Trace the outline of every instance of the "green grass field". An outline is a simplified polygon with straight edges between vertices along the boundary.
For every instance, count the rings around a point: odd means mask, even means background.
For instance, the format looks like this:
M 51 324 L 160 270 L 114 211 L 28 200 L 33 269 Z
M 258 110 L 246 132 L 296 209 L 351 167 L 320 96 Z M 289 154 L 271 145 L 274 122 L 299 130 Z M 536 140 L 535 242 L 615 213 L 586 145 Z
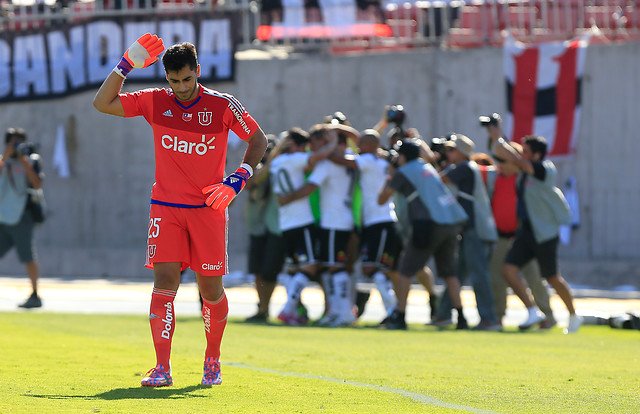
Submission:
M 293 328 L 277 326 L 255 326 L 232 322 L 228 325 L 223 348 L 223 385 L 209 389 L 199 388 L 204 341 L 201 321 L 197 318 L 178 318 L 172 356 L 174 387 L 159 389 L 144 389 L 139 386 L 141 375 L 155 363 L 147 320 L 144 316 L 111 316 L 40 313 L 0 313 L 0 389 L 0 413 L 155 413 L 407 413 L 490 412 L 513 413 L 638 413 L 640 409 L 640 335 L 634 331 L 615 331 L 605 327 L 585 327 L 577 335 L 565 336 L 559 331 L 522 333 L 438 332 L 426 327 L 417 326 L 406 332 L 389 332 L 366 328 L 352 329 Z

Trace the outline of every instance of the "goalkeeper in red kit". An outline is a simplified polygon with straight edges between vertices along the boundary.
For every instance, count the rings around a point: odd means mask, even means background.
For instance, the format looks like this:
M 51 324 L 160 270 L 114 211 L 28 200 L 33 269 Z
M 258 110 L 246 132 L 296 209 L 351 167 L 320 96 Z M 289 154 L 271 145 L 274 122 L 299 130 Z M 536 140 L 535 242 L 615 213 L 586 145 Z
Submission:
M 133 43 L 97 92 L 93 104 L 98 111 L 121 117 L 143 116 L 152 127 L 156 165 L 155 180 L 151 193 L 146 265 L 154 271 L 154 282 L 149 317 L 152 336 L 157 359 L 156 364 L 141 381 L 143 386 L 159 387 L 172 385 L 170 354 L 176 318 L 174 299 L 180 283 L 180 272 L 188 267 L 194 269 L 203 304 L 202 311 L 207 345 L 205 353 L 202 386 L 220 385 L 222 379 L 220 369 L 220 346 L 227 319 L 228 305 L 221 278 L 227 271 L 227 207 L 252 175 L 254 166 L 263 158 L 268 141 L 257 123 L 234 96 L 209 89 L 199 84 L 200 68 L 195 47 L 190 43 L 182 43 L 171 46 L 162 57 L 169 88 L 152 88 L 129 93 L 120 93 L 123 83 L 130 71 L 152 65 L 164 50 L 162 39 L 147 33 Z M 230 129 L 248 143 L 243 162 L 233 174 L 224 177 L 228 133 Z

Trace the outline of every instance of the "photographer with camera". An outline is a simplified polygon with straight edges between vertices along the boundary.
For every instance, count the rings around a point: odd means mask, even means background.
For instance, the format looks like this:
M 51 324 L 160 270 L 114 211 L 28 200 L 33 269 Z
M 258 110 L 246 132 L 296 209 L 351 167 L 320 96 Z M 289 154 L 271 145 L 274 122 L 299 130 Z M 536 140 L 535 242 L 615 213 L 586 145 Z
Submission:
M 469 217 L 469 221 L 465 225 L 461 234 L 459 265 L 461 282 L 469 275 L 475 293 L 478 310 L 481 320 L 475 329 L 482 330 L 500 330 L 495 313 L 489 273 L 489 262 L 492 245 L 497 239 L 497 232 L 489 200 L 478 165 L 470 160 L 475 147 L 474 141 L 462 134 L 455 134 L 444 144 L 447 149 L 446 153 L 449 165 L 441 174 L 443 181 L 453 186 L 459 202 Z M 444 294 L 438 314 L 439 321 L 443 322 L 448 320 L 446 316 L 451 308 Z
M 393 147 L 396 142 L 407 137 L 407 132 L 403 129 L 403 124 L 406 118 L 406 114 L 403 105 L 386 105 L 382 116 L 378 122 L 373 128 L 375 130 L 382 136 L 384 132 L 390 125 L 394 125 L 387 136 L 389 143 L 389 147 Z
M 503 268 L 503 277 L 528 310 L 528 318 L 519 327 L 524 330 L 543 322 L 545 318 L 527 290 L 524 282 L 519 276 L 519 270 L 533 260 L 537 260 L 541 274 L 553 288 L 564 303 L 569 313 L 569 323 L 564 333 L 575 333 L 582 323 L 582 318 L 576 314 L 572 294 L 568 284 L 559 271 L 558 260 L 559 226 L 571 223 L 570 209 L 561 191 L 556 187 L 557 171 L 554 163 L 547 159 L 548 145 L 546 139 L 540 136 L 531 135 L 523 137 L 522 154 L 502 139 L 498 139 L 494 145 L 493 151 L 498 158 L 514 164 L 519 168 L 520 174 L 517 183 L 517 207 L 518 226 L 513 243 L 508 251 Z
M 457 237 L 461 230 L 462 225 L 469 217 L 442 181 L 438 173 L 432 165 L 426 162 L 421 158 L 433 159 L 433 155 L 426 143 L 416 139 L 404 139 L 395 145 L 394 149 L 398 154 L 398 168 L 377 198 L 380 205 L 387 203 L 396 192 L 406 197 L 408 206 L 408 213 L 412 228 L 412 238 L 400 258 L 399 267 L 400 275 L 396 292 L 398 304 L 386 324 L 386 329 L 406 329 L 405 314 L 412 276 L 421 270 L 431 256 L 435 256 L 438 275 L 444 279 L 449 290 L 450 299 L 458 314 L 458 329 L 467 329 L 467 323 L 462 311 L 459 280 L 456 276 L 458 242 Z
M 35 251 L 33 243 L 33 231 L 38 218 L 33 215 L 30 207 L 33 203 L 32 194 L 36 192 L 42 188 L 42 178 L 40 157 L 35 151 L 35 146 L 27 141 L 27 136 L 24 130 L 20 128 L 8 128 L 5 134 L 5 149 L 0 159 L 0 257 L 4 256 L 15 245 L 18 254 L 19 260 L 24 263 L 32 285 L 32 293 L 26 301 L 19 306 L 23 308 L 35 308 L 43 306 L 37 290 L 39 274 L 38 264 L 35 257 Z
M 502 125 L 502 121 L 501 116 L 497 113 L 491 113 L 493 114 L 480 116 L 478 119 L 481 126 L 486 128 L 488 135 L 488 149 L 491 150 L 494 144 L 499 138 L 503 138 Z

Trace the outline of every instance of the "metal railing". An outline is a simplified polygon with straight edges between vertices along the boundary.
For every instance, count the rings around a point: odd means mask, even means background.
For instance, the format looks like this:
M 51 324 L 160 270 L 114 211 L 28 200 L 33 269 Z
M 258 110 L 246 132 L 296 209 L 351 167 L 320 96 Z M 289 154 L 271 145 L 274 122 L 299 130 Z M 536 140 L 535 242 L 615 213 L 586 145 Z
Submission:
M 43 0 L 0 0 L 0 31 L 27 31 L 76 23 L 95 18 L 115 18 L 125 16 L 165 15 L 195 13 L 205 10 L 217 10 L 223 12 L 237 12 L 242 14 L 243 29 L 241 43 L 250 44 L 255 37 L 255 24 L 251 22 L 251 17 L 257 15 L 256 6 L 251 4 L 250 0 Z
M 304 8 L 304 0 L 286 1 L 282 8 L 263 8 L 260 1 L 242 0 L 76 0 L 0 0 L 0 30 L 29 30 L 72 23 L 96 17 L 109 17 L 156 14 L 193 13 L 203 10 L 235 11 L 242 14 L 242 46 L 334 47 L 338 48 L 416 47 L 430 45 L 457 47 L 472 47 L 501 44 L 505 30 L 520 40 L 533 41 L 570 38 L 595 27 L 600 35 L 612 40 L 636 39 L 640 37 L 640 0 L 550 0 L 422 1 L 384 0 L 379 4 L 371 3 L 365 8 L 359 8 L 354 0 L 320 0 L 321 8 Z

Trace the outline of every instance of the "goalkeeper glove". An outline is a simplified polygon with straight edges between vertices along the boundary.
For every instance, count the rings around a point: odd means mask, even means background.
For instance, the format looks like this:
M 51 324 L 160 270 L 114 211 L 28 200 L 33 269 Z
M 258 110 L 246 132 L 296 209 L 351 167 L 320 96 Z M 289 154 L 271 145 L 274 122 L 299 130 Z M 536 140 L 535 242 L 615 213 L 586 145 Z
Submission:
M 248 179 L 252 176 L 253 172 L 252 167 L 245 163 L 244 162 L 235 172 L 224 179 L 223 182 L 215 184 L 205 187 L 202 191 L 202 193 L 208 196 L 206 200 L 206 205 L 216 210 L 222 210 L 226 209 L 236 196 L 244 187 Z
M 150 66 L 158 60 L 158 56 L 164 51 L 164 45 L 162 39 L 154 34 L 146 33 L 137 39 L 128 49 L 123 56 L 118 64 L 113 70 L 116 73 L 124 78 L 126 78 L 130 71 L 134 68 L 144 68 Z

